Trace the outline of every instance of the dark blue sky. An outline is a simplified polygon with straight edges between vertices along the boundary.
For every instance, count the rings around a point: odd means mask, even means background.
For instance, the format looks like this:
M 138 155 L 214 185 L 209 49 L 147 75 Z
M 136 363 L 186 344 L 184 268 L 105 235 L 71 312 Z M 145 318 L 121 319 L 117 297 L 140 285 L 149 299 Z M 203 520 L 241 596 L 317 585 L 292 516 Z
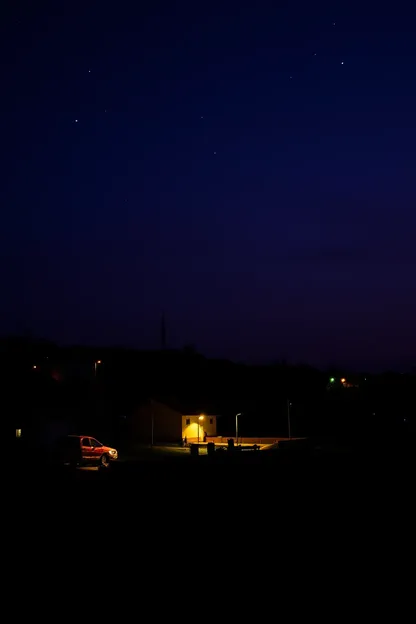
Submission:
M 160 314 L 166 312 L 169 346 L 176 347 L 192 342 L 205 354 L 251 361 L 268 361 L 282 358 L 319 364 L 338 363 L 350 366 L 406 366 L 416 361 L 416 152 L 416 9 L 376 9 L 374 3 L 271 2 L 225 3 L 150 3 L 147 8 L 128 8 L 124 2 L 52 3 L 10 3 L 3 16 L 1 30 L 3 68 L 1 133 L 4 156 L 1 190 L 2 219 L 0 237 L 2 253 L 0 331 L 6 333 L 31 328 L 35 335 L 59 341 L 158 347 Z

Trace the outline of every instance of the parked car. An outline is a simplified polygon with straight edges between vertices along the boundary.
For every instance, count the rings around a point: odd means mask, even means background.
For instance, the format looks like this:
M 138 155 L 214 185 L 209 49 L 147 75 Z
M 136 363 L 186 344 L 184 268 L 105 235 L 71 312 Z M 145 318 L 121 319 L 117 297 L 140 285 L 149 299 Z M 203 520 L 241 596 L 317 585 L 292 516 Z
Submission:
M 97 464 L 103 468 L 107 468 L 111 462 L 118 459 L 118 453 L 116 449 L 104 445 L 94 438 L 87 436 L 69 435 L 59 441 L 58 446 L 58 457 L 60 462 L 74 466 L 81 465 Z

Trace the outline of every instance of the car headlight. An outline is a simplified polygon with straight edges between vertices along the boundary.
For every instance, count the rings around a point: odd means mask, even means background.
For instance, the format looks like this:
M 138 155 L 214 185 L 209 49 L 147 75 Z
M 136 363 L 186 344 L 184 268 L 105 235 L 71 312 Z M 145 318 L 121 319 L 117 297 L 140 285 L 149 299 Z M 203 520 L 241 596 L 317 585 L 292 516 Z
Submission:
M 117 454 L 117 451 L 115 450 L 111 450 L 110 449 L 109 454 L 113 455 Z

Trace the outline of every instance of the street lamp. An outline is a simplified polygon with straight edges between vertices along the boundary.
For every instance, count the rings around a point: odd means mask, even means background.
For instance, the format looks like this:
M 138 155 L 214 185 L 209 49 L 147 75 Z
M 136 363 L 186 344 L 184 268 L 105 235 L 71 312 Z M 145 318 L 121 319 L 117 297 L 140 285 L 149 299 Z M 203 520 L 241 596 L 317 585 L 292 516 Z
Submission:
M 288 399 L 287 402 L 287 407 L 288 425 L 288 436 L 290 440 L 291 438 L 291 418 L 290 409 L 292 405 L 292 404 Z
M 238 418 L 243 414 L 241 413 L 237 413 L 235 418 L 236 420 L 236 446 L 238 443 L 238 432 L 239 434 L 238 427 Z
M 199 445 L 200 435 L 200 421 L 201 423 L 204 419 L 204 415 L 201 414 L 198 418 L 198 424 L 197 422 L 198 432 L 198 443 Z
M 101 360 L 98 360 L 94 362 L 94 375 L 96 378 L 97 374 L 97 366 L 101 364 L 102 363 Z

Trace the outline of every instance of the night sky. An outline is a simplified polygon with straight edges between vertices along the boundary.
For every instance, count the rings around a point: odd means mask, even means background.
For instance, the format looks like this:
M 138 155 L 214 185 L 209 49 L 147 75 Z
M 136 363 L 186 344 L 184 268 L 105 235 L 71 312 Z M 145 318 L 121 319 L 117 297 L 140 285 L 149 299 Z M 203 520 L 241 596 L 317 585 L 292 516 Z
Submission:
M 7 3 L 1 18 L 2 88 L 1 278 L 0 333 L 17 333 L 30 329 L 34 335 L 60 342 L 160 348 L 160 314 L 165 310 L 168 347 L 194 344 L 203 354 L 257 363 L 285 359 L 324 366 L 333 363 L 354 367 L 398 367 L 416 364 L 416 8 L 399 9 L 397 2 L 384 9 L 371 2 L 234 2 L 217 3 L 181 3 L 67 2 Z

